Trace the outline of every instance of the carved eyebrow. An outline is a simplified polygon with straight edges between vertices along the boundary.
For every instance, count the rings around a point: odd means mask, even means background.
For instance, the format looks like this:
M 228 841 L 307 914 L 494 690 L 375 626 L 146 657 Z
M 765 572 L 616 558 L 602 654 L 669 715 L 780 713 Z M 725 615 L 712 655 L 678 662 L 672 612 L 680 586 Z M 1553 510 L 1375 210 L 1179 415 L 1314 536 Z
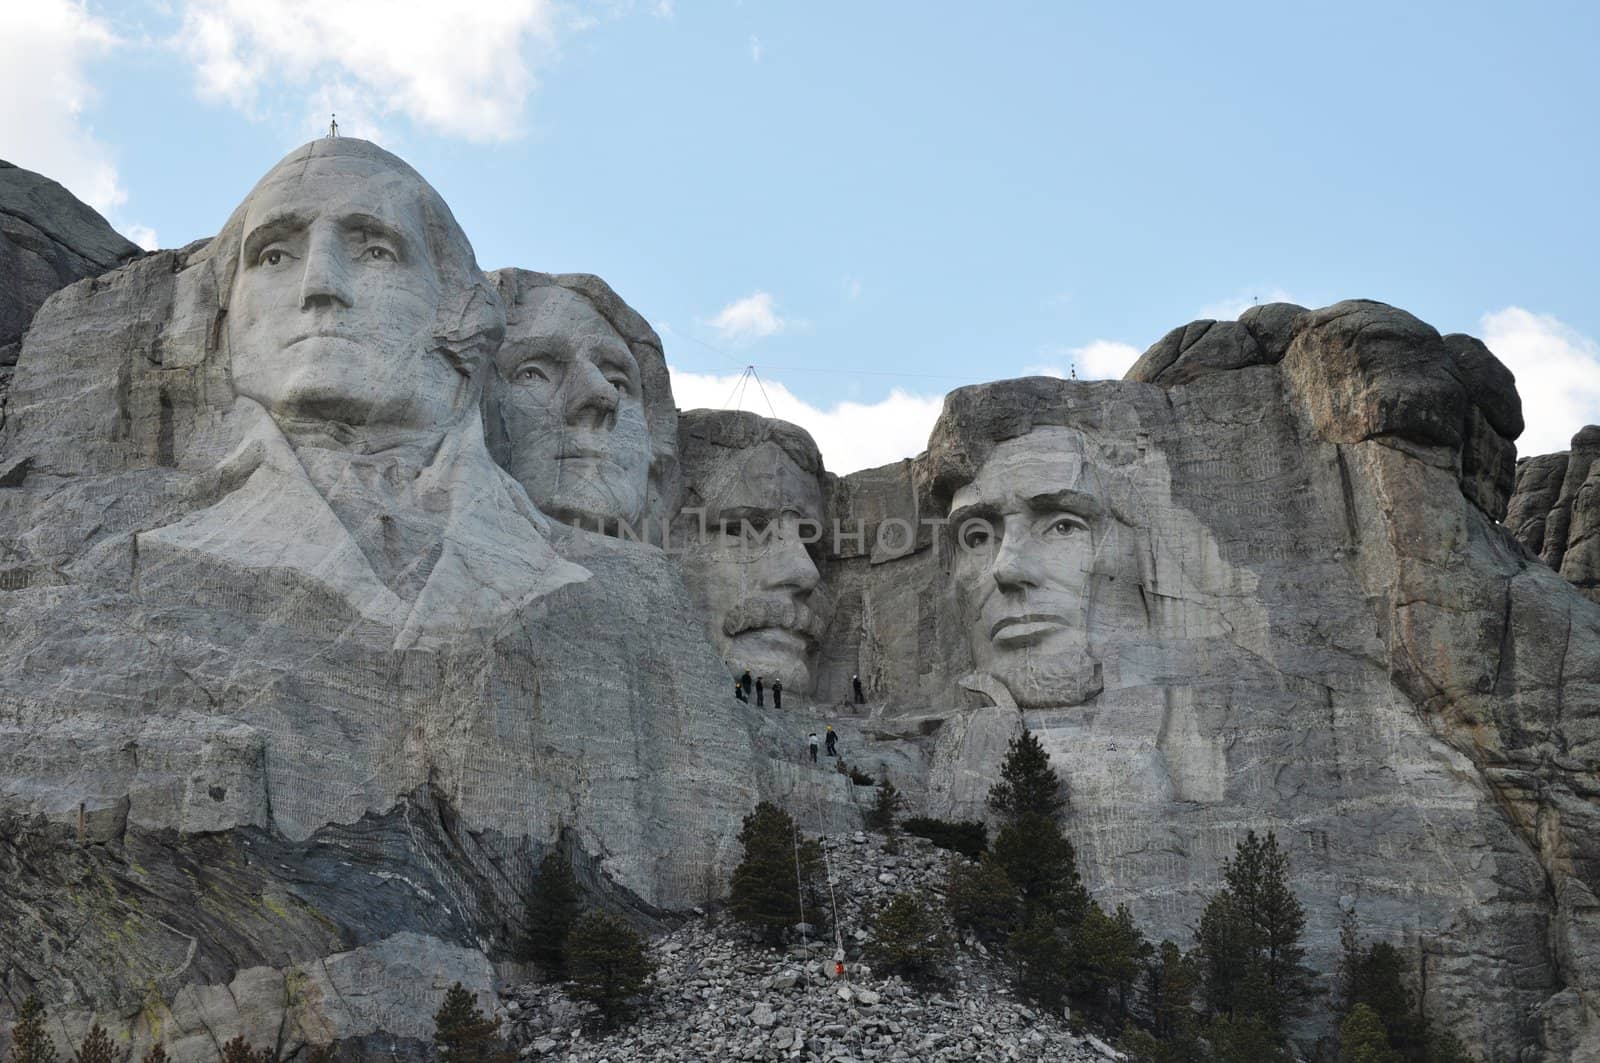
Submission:
M 591 349 L 588 353 L 592 361 L 601 368 L 614 368 L 623 370 L 630 380 L 637 380 L 640 372 L 637 360 L 624 344 L 620 347 L 612 344 L 604 344 Z
M 309 218 L 300 212 L 289 210 L 280 210 L 268 215 L 246 235 L 242 245 L 242 257 L 245 262 L 254 262 L 263 247 L 291 233 L 304 228 L 309 222 Z
M 970 519 L 980 518 L 992 521 L 1000 517 L 1000 510 L 993 502 L 980 501 L 971 504 L 959 507 L 951 511 L 947 518 L 947 522 L 958 527 L 963 522 Z
M 1047 492 L 1031 496 L 1026 499 L 1029 509 L 1036 511 L 1062 510 L 1090 519 L 1097 518 L 1103 514 L 1103 508 L 1098 499 L 1087 493 L 1071 489 L 1064 489 L 1059 491 Z
M 361 212 L 354 212 L 343 216 L 339 220 L 340 226 L 347 231 L 357 230 L 378 235 L 396 244 L 398 249 L 404 256 L 410 248 L 410 242 L 398 228 L 378 216 Z

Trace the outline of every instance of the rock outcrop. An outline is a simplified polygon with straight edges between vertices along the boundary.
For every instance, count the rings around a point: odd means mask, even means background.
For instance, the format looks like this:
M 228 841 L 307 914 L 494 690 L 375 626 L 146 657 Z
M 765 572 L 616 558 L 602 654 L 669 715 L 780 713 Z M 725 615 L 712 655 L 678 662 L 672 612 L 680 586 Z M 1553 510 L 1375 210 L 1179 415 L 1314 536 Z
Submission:
M 1426 1009 L 1492 1060 L 1567 1060 L 1600 1054 L 1600 604 L 1583 596 L 1595 572 L 1595 440 L 1584 434 L 1564 463 L 1514 465 L 1521 412 L 1511 377 L 1483 345 L 1376 302 L 1264 307 L 1169 333 L 1123 381 L 1008 380 L 954 391 L 919 458 L 835 479 L 802 430 L 742 413 L 673 413 L 657 337 L 595 278 L 478 270 L 467 237 L 423 178 L 377 146 L 344 139 L 307 144 L 267 176 L 213 240 L 143 257 L 49 297 L 24 338 L 0 442 L 0 973 L 10 1001 L 36 990 L 69 1036 L 95 1019 L 188 1061 L 240 1032 L 290 1053 L 334 1039 L 415 1056 L 443 989 L 457 979 L 485 995 L 526 973 L 514 961 L 531 867 L 560 846 L 596 901 L 657 929 L 725 892 L 742 817 L 760 797 L 786 804 L 809 832 L 854 830 L 868 799 L 829 763 L 810 765 L 804 735 L 832 725 L 849 765 L 892 778 L 923 812 L 974 818 L 1009 738 L 1025 725 L 1040 734 L 1069 787 L 1068 830 L 1101 903 L 1127 903 L 1150 935 L 1184 941 L 1243 832 L 1275 830 L 1290 855 L 1316 967 L 1329 972 L 1346 910 L 1410 955 Z M 782 707 L 735 701 L 731 682 L 744 667 L 785 681 Z M 631 515 L 672 511 L 659 533 L 626 526 Z
M 104 218 L 53 180 L 0 160 L 0 366 L 15 365 L 21 339 L 39 308 L 51 294 L 76 281 L 105 273 L 141 254 L 138 247 L 114 231 Z
M 1524 458 L 1517 464 L 1515 486 L 1505 524 L 1525 547 L 1590 597 L 1600 602 L 1600 425 L 1582 428 L 1573 438 L 1570 451 Z

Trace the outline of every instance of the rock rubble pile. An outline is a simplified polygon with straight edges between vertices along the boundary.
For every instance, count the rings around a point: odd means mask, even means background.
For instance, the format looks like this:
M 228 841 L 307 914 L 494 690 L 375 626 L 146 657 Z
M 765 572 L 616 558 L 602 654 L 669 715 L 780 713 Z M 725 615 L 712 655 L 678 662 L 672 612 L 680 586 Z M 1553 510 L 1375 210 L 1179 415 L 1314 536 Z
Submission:
M 948 854 L 921 839 L 858 833 L 823 838 L 839 915 L 837 932 L 780 953 L 758 944 L 724 913 L 703 913 L 650 944 L 659 969 L 650 1002 L 630 1026 L 597 1036 L 584 1032 L 582 1012 L 555 985 L 528 983 L 507 988 L 500 1003 L 504 1026 L 522 1059 L 620 1063 L 717 1060 L 889 1061 L 1048 1060 L 1064 1063 L 1103 1063 L 1119 1055 L 1092 1034 L 1075 1034 L 1064 1016 L 1044 1013 L 1016 997 L 998 958 L 972 938 L 959 942 L 946 984 L 926 990 L 876 975 L 862 957 L 871 910 L 898 891 L 923 888 L 940 901 Z M 835 953 L 841 942 L 845 951 L 844 972 L 837 975 Z

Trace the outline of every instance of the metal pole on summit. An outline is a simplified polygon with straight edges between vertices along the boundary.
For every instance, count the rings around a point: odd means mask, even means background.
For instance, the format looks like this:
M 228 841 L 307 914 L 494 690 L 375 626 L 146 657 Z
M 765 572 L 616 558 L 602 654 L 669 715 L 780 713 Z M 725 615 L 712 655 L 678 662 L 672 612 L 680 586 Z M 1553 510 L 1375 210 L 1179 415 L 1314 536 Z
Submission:
M 338 124 L 336 120 L 336 112 L 330 115 L 330 124 L 329 131 L 327 135 L 330 138 L 339 138 Z

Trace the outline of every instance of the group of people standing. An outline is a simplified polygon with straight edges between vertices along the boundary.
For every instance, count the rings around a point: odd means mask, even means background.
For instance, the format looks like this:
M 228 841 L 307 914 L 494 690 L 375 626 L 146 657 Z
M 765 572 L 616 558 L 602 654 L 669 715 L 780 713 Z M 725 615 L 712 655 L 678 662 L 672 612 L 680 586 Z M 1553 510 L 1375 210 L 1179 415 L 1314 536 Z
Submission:
M 765 707 L 765 694 L 768 688 L 763 677 L 757 676 L 753 681 L 749 671 L 746 669 L 734 685 L 734 695 L 737 700 L 748 703 L 753 690 L 756 706 Z M 783 686 L 780 679 L 774 679 L 770 687 L 774 708 L 781 708 Z
M 765 695 L 769 688 L 772 695 L 773 708 L 781 710 L 783 685 L 780 679 L 775 678 L 769 687 L 762 676 L 753 677 L 747 668 L 734 683 L 734 696 L 736 700 L 748 704 L 753 693 L 756 707 L 765 707 Z M 838 735 L 830 725 L 825 728 L 825 745 L 827 756 L 838 757 L 837 745 Z M 808 737 L 809 756 L 812 763 L 817 763 L 819 751 L 819 735 L 812 731 Z M 859 675 L 852 675 L 853 696 L 856 704 L 863 704 L 863 690 Z

